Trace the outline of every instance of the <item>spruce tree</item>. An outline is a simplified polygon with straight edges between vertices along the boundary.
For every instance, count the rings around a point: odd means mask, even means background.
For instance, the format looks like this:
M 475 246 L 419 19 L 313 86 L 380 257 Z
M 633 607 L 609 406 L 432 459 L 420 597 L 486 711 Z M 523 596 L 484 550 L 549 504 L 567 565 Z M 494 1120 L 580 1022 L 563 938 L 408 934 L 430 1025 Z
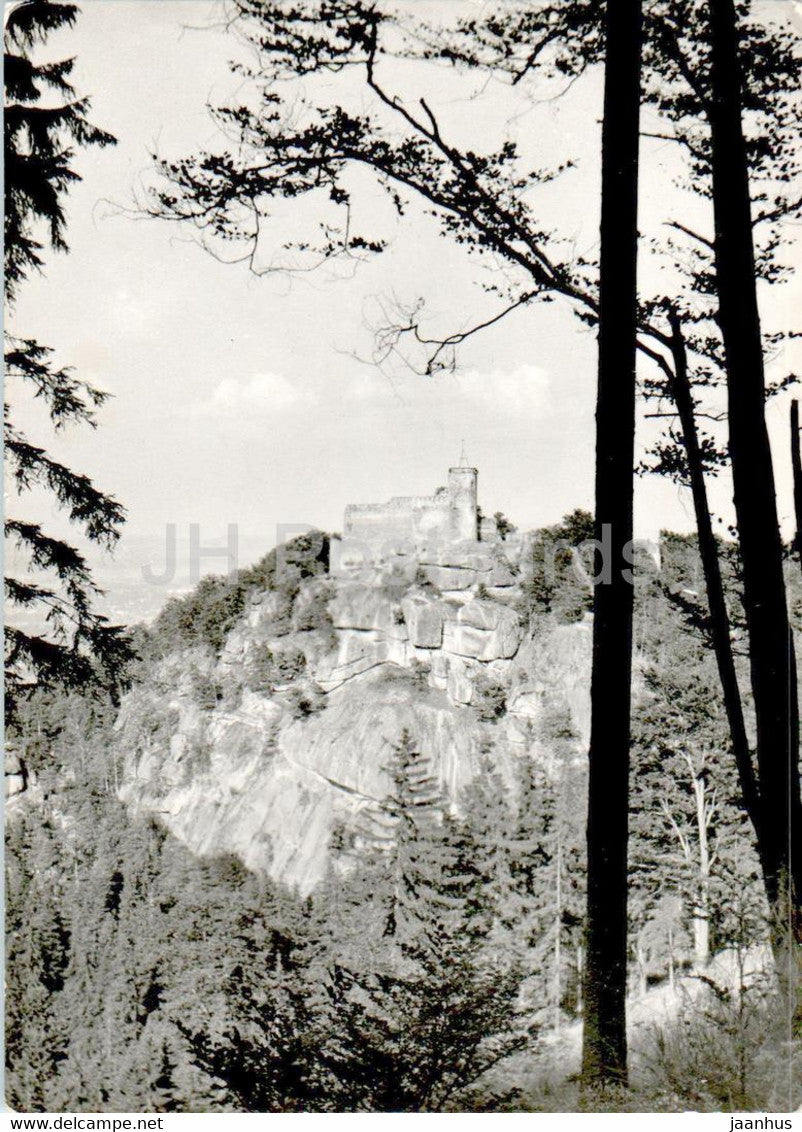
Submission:
M 494 919 L 491 894 L 485 890 L 491 870 L 482 851 L 486 830 L 471 830 L 468 816 L 463 820 L 447 811 L 429 762 L 408 733 L 402 735 L 388 767 L 391 788 L 385 804 L 396 833 L 384 860 L 384 918 L 381 938 L 367 941 L 360 949 L 343 952 L 335 943 L 328 976 L 329 1013 L 323 1027 L 322 1059 L 336 1082 L 337 1106 L 358 1111 L 440 1111 L 457 1103 L 468 1104 L 469 1090 L 491 1067 L 525 1043 L 516 1006 L 520 977 L 515 964 L 489 943 Z
M 78 97 L 69 80 L 74 60 L 38 64 L 34 54 L 53 32 L 73 25 L 78 11 L 73 4 L 32 0 L 9 11 L 4 34 L 5 70 L 4 160 L 5 164 L 5 296 L 11 307 L 23 282 L 44 264 L 45 242 L 56 251 L 65 251 L 65 197 L 70 185 L 80 179 L 74 167 L 75 146 L 114 144 L 114 138 L 88 121 L 89 99 Z M 37 631 L 6 625 L 6 715 L 11 722 L 20 698 L 37 685 L 81 685 L 96 679 L 115 680 L 128 653 L 121 631 L 95 610 L 99 592 L 84 556 L 69 542 L 50 536 L 35 522 L 6 518 L 5 533 L 25 558 L 26 576 L 7 578 L 7 594 L 11 604 L 36 615 L 42 627 Z M 89 478 L 54 460 L 15 427 L 7 402 L 4 420 L 4 441 L 12 483 L 18 495 L 43 487 L 90 540 L 110 549 L 118 538 L 125 511 L 113 497 L 97 489 Z M 5 365 L 10 387 L 42 401 L 56 430 L 81 422 L 95 428 L 95 412 L 107 395 L 56 363 L 51 349 L 30 338 L 8 336 L 5 346 Z
M 63 905 L 65 866 L 59 848 L 57 831 L 37 813 L 16 815 L 7 832 L 5 1046 L 7 1095 L 12 1105 L 23 1111 L 51 1111 L 53 1080 L 66 1055 L 68 1036 L 61 1009 L 74 943 Z
M 314 987 L 308 974 L 311 952 L 306 940 L 289 938 L 280 928 L 259 917 L 250 917 L 247 951 L 240 962 L 229 963 L 229 973 L 222 987 L 227 1009 L 221 1025 L 195 1029 L 190 1022 L 177 1020 L 177 1027 L 184 1036 L 192 1063 L 213 1079 L 241 1110 L 256 1112 L 292 1112 L 326 1109 L 325 1092 L 316 1060 L 317 1022 L 314 1006 Z

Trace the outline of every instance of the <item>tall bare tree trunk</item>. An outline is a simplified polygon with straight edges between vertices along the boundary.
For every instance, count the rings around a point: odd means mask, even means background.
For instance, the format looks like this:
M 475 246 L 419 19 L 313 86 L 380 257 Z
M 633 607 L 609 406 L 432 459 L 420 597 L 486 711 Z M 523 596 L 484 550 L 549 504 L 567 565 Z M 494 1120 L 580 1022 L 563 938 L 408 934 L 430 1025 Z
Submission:
M 694 957 L 697 971 L 707 966 L 710 956 L 710 851 L 708 831 L 710 815 L 707 784 L 704 765 L 699 768 L 695 767 L 692 758 L 689 763 L 693 780 L 697 829 L 698 851 L 698 885 L 695 906 L 693 911 Z
M 584 948 L 582 944 L 579 944 L 576 949 L 576 972 L 577 976 L 576 1007 L 576 1013 L 578 1017 L 582 1017 L 584 1013 L 584 1001 L 583 997 L 584 977 Z
M 672 332 L 673 374 L 671 378 L 671 390 L 680 421 L 689 474 L 710 619 L 710 633 L 717 665 L 741 790 L 748 813 L 756 825 L 759 820 L 758 792 L 733 654 L 730 621 L 726 601 L 718 549 L 713 531 L 689 377 L 685 344 L 680 319 L 674 310 L 668 315 Z
M 632 541 L 637 279 L 637 226 L 641 34 L 641 0 L 608 0 L 606 12 L 606 55 L 602 161 L 599 350 L 596 444 L 595 528 L 597 547 L 594 611 L 588 824 L 587 945 L 585 976 L 582 1078 L 586 1089 L 627 1081 L 626 1006 L 627 966 L 627 864 L 633 597 L 627 554 Z
M 555 1032 L 559 1032 L 561 1025 L 561 981 L 562 947 L 561 933 L 562 927 L 562 839 L 558 826 L 556 860 L 555 922 L 554 973 L 554 1026 Z
M 667 932 L 668 970 L 668 976 L 670 991 L 674 992 L 676 988 L 675 955 L 674 948 L 673 929 L 669 926 Z
M 741 118 L 742 93 L 736 15 L 733 0 L 710 0 L 711 96 L 708 113 L 711 130 L 715 247 L 719 314 L 728 380 L 729 443 L 743 576 L 743 598 L 750 644 L 751 679 L 756 715 L 760 816 L 757 833 L 762 867 L 773 915 L 772 936 L 778 967 L 788 978 L 793 976 L 792 938 L 802 939 L 799 899 L 802 881 L 798 755 L 798 718 L 795 659 L 787 609 L 772 459 L 765 419 L 765 381 L 756 281 L 747 157 Z
M 636 947 L 636 958 L 638 973 L 639 994 L 641 998 L 645 997 L 648 990 L 648 979 L 647 975 L 646 958 L 642 944 L 639 938 Z
M 790 414 L 791 448 L 794 492 L 795 526 L 794 548 L 802 566 L 802 457 L 800 447 L 799 402 L 795 399 L 791 401 Z

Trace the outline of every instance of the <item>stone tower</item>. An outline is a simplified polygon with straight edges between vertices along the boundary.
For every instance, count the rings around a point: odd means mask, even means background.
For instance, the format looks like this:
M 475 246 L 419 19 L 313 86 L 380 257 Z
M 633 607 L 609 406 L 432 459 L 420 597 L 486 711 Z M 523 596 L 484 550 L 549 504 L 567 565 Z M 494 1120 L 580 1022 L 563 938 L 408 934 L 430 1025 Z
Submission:
M 449 468 L 448 486 L 450 529 L 451 537 L 457 540 L 477 540 L 479 536 L 478 526 L 477 485 L 478 472 L 477 468 L 461 465 Z

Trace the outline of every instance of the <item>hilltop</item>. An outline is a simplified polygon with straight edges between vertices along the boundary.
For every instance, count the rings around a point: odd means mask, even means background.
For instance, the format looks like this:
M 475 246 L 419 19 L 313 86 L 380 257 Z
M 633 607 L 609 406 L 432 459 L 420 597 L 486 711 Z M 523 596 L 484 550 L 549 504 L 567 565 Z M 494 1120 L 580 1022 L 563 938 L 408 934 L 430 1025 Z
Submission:
M 325 877 L 331 842 L 368 845 L 385 838 L 383 808 L 388 789 L 386 764 L 404 732 L 424 751 L 432 779 L 455 807 L 486 755 L 513 792 L 516 759 L 549 757 L 547 731 L 556 712 L 566 717 L 579 759 L 587 734 L 590 627 L 585 613 L 567 624 L 528 616 L 525 597 L 533 581 L 532 537 L 513 535 L 480 550 L 475 543 L 438 549 L 437 555 L 373 568 L 356 579 L 329 574 L 321 535 L 275 556 L 276 568 L 242 594 L 230 626 L 210 640 L 199 640 L 203 612 L 182 610 L 196 634 L 189 645 L 153 659 L 148 676 L 124 699 L 115 730 L 124 765 L 120 796 L 134 812 L 154 815 L 196 854 L 235 853 L 246 866 L 307 893 Z M 178 602 L 156 629 L 157 638 L 180 615 Z

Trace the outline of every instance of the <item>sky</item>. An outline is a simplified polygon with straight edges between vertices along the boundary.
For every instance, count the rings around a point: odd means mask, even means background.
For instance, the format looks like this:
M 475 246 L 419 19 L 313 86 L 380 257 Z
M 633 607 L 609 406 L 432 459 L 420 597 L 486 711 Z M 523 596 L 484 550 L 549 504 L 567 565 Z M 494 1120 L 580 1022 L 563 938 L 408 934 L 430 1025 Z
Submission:
M 399 219 L 365 176 L 353 184 L 362 227 L 388 238 L 389 250 L 354 269 L 254 277 L 245 266 L 220 263 L 200 247 L 191 232 L 137 215 L 134 206 L 152 179 L 152 152 L 181 156 L 218 140 L 207 108 L 238 89 L 227 63 L 240 50 L 221 26 L 221 5 L 197 0 L 84 0 L 76 27 L 51 36 L 50 57 L 74 55 L 77 90 L 92 97 L 92 120 L 118 137 L 116 148 L 81 151 L 76 163 L 83 179 L 68 197 L 68 255 L 48 255 L 45 273 L 25 284 L 9 324 L 12 331 L 55 347 L 58 361 L 113 395 L 99 413 L 99 427 L 53 435 L 41 409 L 9 395 L 22 430 L 70 466 L 85 472 L 126 506 L 129 519 L 113 559 L 90 547 L 90 556 L 112 611 L 126 618 L 152 614 L 170 591 L 186 587 L 190 524 L 198 524 L 202 546 L 222 545 L 236 525 L 240 566 L 263 555 L 289 525 L 340 530 L 345 504 L 434 491 L 463 450 L 479 470 L 480 501 L 486 514 L 501 510 L 522 528 L 550 524 L 575 507 L 592 508 L 596 339 L 559 303 L 522 310 L 465 343 L 456 373 L 430 378 L 370 362 L 381 306 L 423 300 L 432 330 L 450 333 L 498 311 L 500 302 L 481 288 L 494 274 L 440 235 L 436 223 L 415 206 Z M 498 83 L 488 84 L 477 101 L 459 77 L 443 71 L 412 75 L 401 68 L 382 77 L 403 95 L 422 88 L 452 137 L 481 149 L 513 135 L 538 165 L 575 157 L 577 167 L 538 195 L 538 206 L 580 251 L 592 254 L 597 238 L 600 83 L 594 75 L 557 100 L 547 90 L 539 100 Z M 672 144 L 643 143 L 641 229 L 654 233 L 673 207 L 703 226 L 710 218 L 674 187 L 678 169 Z M 636 528 L 650 538 L 661 528 L 693 529 L 689 495 L 665 481 L 646 476 L 636 484 Z M 791 517 L 786 401 L 770 408 L 782 517 Z M 266 252 L 317 219 L 314 201 L 276 209 L 266 232 Z M 771 295 L 769 319 L 786 325 L 802 299 L 798 277 Z M 26 513 L 59 534 L 67 530 L 48 497 L 36 495 L 22 505 Z M 174 529 L 179 568 L 157 586 L 151 575 L 164 571 L 165 540 Z M 729 487 L 724 478 L 712 491 L 722 522 L 730 521 Z M 771 361 L 773 377 L 795 366 L 788 352 Z M 225 570 L 226 560 L 207 557 L 203 569 Z M 642 277 L 655 270 L 643 256 Z

